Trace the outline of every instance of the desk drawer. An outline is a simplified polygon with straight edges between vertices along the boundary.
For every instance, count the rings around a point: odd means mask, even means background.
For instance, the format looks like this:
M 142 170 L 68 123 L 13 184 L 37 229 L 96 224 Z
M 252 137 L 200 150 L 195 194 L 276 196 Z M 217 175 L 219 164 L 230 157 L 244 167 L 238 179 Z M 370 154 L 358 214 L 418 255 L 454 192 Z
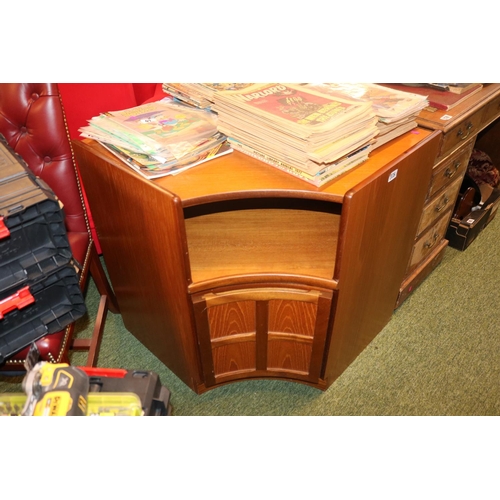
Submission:
M 396 308 L 400 306 L 413 291 L 421 284 L 442 261 L 445 251 L 448 246 L 448 241 L 444 238 L 429 254 L 424 261 L 419 264 L 412 273 L 407 276 L 401 287 L 396 304 Z
M 500 116 L 500 96 L 498 96 L 493 100 L 484 108 L 481 122 L 483 127 L 488 125 L 492 121 Z
M 439 193 L 426 204 L 421 217 L 417 233 L 417 237 L 437 218 L 446 210 L 454 206 L 462 183 L 462 176 L 460 176 L 448 186 L 443 190 L 445 191 Z
M 440 243 L 443 239 L 446 233 L 452 213 L 453 207 L 450 207 L 438 221 L 422 234 L 414 246 L 407 274 L 414 270 L 416 266 L 432 252 Z
M 481 130 L 483 122 L 483 115 L 484 109 L 480 109 L 464 120 L 463 120 L 458 124 L 443 135 L 443 139 L 441 149 L 440 158 L 442 158 L 461 144 L 465 143 L 469 139 L 473 137 Z
M 469 160 L 474 144 L 474 140 L 470 140 L 460 148 L 448 157 L 444 159 L 435 166 L 433 170 L 433 174 L 428 194 L 428 199 L 431 198 L 447 184 L 455 179 L 464 175 L 468 165 Z

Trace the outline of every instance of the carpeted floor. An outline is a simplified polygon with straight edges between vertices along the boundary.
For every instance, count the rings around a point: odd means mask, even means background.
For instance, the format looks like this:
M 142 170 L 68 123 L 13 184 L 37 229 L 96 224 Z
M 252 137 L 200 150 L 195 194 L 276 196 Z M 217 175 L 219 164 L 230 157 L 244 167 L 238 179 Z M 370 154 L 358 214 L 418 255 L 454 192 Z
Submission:
M 99 357 L 99 366 L 143 369 L 157 372 L 162 382 L 170 391 L 175 416 L 243 415 L 349 416 L 500 415 L 500 308 L 500 290 L 498 283 L 500 272 L 500 217 L 496 217 L 471 246 L 464 252 L 448 248 L 443 261 L 431 275 L 395 313 L 391 321 L 341 376 L 324 392 L 304 385 L 279 381 L 245 381 L 217 388 L 198 397 L 125 329 L 120 316 L 109 314 Z M 0 375 L 0 392 L 20 391 L 20 380 Z M 97 299 L 95 289 L 91 285 L 87 297 L 89 312 L 95 310 Z M 79 335 L 86 335 L 91 326 L 86 318 L 78 323 Z M 72 364 L 83 363 L 83 353 L 74 353 Z

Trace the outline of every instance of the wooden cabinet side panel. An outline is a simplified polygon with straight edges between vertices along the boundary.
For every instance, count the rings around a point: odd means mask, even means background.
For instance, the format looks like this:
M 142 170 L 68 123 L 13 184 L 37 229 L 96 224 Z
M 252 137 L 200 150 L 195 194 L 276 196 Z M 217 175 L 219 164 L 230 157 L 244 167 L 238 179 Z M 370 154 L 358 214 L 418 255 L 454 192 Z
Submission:
M 372 340 L 388 322 L 392 315 L 401 284 L 403 280 L 426 196 L 433 165 L 437 152 L 440 134 L 436 132 L 419 145 L 382 169 L 374 176 L 362 183 L 346 195 L 342 214 L 340 240 L 336 271 L 339 287 L 337 306 L 326 355 L 324 377 L 328 386 L 332 383 Z
M 126 168 L 112 163 L 117 161 L 100 154 L 97 146 L 90 147 L 76 140 L 73 147 L 78 162 L 103 252 L 104 259 L 120 306 L 124 323 L 128 330 L 187 384 L 196 391 L 200 380 L 197 347 L 191 313 L 191 303 L 187 290 L 189 275 L 182 212 L 179 200 L 153 183 L 145 180 Z

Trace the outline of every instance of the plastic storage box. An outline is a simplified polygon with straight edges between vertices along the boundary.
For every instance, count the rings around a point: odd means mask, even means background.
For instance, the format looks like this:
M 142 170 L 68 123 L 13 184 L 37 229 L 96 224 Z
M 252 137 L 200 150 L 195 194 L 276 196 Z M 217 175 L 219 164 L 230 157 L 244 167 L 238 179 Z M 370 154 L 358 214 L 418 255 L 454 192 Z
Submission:
M 70 262 L 72 255 L 64 222 L 64 214 L 57 198 L 48 186 L 40 179 L 35 177 L 24 165 L 21 159 L 0 139 L 0 292 L 37 281 Z
M 42 280 L 28 287 L 24 287 L 16 292 L 5 297 L 0 295 L 0 331 L 0 364 L 4 362 L 7 357 L 48 334 L 54 333 L 62 330 L 85 314 L 86 308 L 76 272 L 70 265 L 58 270 Z
M 62 330 L 85 314 L 86 308 L 79 282 L 78 270 L 73 258 L 64 222 L 64 214 L 58 199 L 49 186 L 31 172 L 19 155 L 12 150 L 0 134 L 0 364 L 11 355 L 47 334 Z

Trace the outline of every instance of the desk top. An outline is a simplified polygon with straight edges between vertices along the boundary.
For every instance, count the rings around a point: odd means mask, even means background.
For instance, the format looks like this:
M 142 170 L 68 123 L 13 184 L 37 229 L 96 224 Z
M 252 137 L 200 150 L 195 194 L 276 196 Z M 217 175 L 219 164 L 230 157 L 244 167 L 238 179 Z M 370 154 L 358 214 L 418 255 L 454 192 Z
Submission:
M 491 83 L 485 84 L 481 90 L 453 108 L 449 110 L 438 110 L 432 111 L 433 108 L 427 108 L 421 111 L 417 119 L 418 124 L 423 127 L 442 131 L 444 134 L 457 125 L 457 123 L 469 117 L 488 104 L 497 97 L 500 96 L 500 83 Z
M 435 133 L 429 130 L 418 127 L 417 128 L 391 141 L 372 152 L 368 160 L 321 187 L 317 187 L 258 160 L 237 151 L 197 166 L 173 176 L 168 176 L 151 180 L 145 179 L 114 156 L 98 143 L 92 140 L 72 141 L 80 144 L 85 149 L 121 169 L 137 177 L 138 182 L 152 182 L 159 187 L 179 197 L 183 206 L 197 205 L 201 202 L 217 201 L 222 199 L 246 197 L 250 194 L 254 197 L 290 197 L 316 199 L 341 203 L 348 192 L 360 183 L 368 179 L 390 163 L 395 161 Z

